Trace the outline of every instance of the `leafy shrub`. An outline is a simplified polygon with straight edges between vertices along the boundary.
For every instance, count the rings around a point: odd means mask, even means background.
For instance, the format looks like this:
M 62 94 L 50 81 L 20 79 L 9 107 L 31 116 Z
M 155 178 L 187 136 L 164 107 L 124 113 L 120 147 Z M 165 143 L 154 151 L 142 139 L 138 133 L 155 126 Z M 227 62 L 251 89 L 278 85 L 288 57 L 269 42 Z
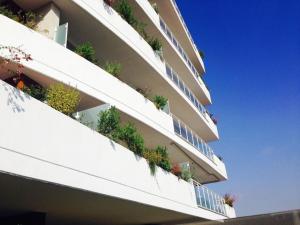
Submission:
M 29 85 L 29 87 L 25 86 L 23 89 L 23 91 L 31 96 L 36 99 L 41 101 L 45 101 L 46 99 L 46 89 L 39 85 Z
M 19 8 L 18 10 L 17 7 L 17 6 L 11 3 L 11 4 L 4 5 L 3 2 L 2 5 L 0 7 L 0 14 L 2 14 L 7 17 L 28 27 L 28 28 L 35 29 L 37 26 L 37 21 L 38 15 L 35 13 L 31 11 L 25 11 Z
M 0 8 L 0 14 L 1 14 L 9 18 L 18 22 L 20 22 L 20 18 L 19 18 L 18 14 L 14 13 L 13 11 L 8 8 L 9 7 L 5 5 L 1 5 Z
M 145 30 L 146 24 L 137 20 L 134 15 L 133 11 L 131 7 L 128 3 L 127 0 L 120 0 L 118 4 L 116 5 L 115 9 L 127 23 L 131 25 L 144 39 L 148 39 L 148 36 Z
M 77 46 L 75 50 L 75 54 L 76 53 L 89 61 L 95 64 L 97 64 L 98 61 L 95 56 L 95 51 L 93 47 L 90 42 L 87 42 Z
M 148 44 L 151 46 L 154 51 L 162 51 L 162 44 L 158 38 L 152 38 L 148 40 Z
M 110 62 L 106 62 L 104 66 L 104 68 L 106 71 L 107 72 L 111 74 L 116 77 L 119 77 L 119 75 L 121 71 L 121 64 L 117 63 Z
M 100 133 L 114 140 L 117 140 L 120 127 L 120 115 L 118 111 L 115 107 L 111 107 L 110 109 L 103 111 L 98 114 L 99 120 L 98 118 L 97 131 Z
M 131 7 L 128 3 L 127 0 L 120 0 L 117 5 L 116 8 L 116 10 L 126 22 L 133 26 L 136 26 L 137 22 L 137 20 L 134 15 Z
M 164 147 L 160 146 L 156 146 L 158 147 L 155 149 L 156 154 L 157 152 L 158 158 L 159 159 L 160 159 L 157 163 L 158 166 L 165 170 L 169 172 L 171 171 L 171 167 L 168 154 L 167 149 L 164 145 Z
M 168 101 L 168 99 L 163 96 L 156 95 L 153 100 L 155 105 L 156 105 L 157 109 L 161 109 L 162 110 L 166 105 Z
M 129 149 L 131 150 L 138 155 L 141 156 L 143 155 L 144 147 L 144 140 L 142 136 L 138 133 L 136 128 L 133 124 L 129 123 L 122 128 L 120 130 L 119 136 L 120 140 L 121 140 L 125 141 Z
M 143 153 L 143 157 L 146 159 L 147 159 L 151 172 L 152 175 L 154 175 L 156 171 L 156 165 L 158 165 L 158 164 L 161 160 L 162 159 L 160 153 L 159 155 L 156 151 L 149 149 L 145 149 Z
M 192 177 L 192 175 L 190 171 L 186 169 L 185 169 L 181 171 L 181 178 L 184 180 L 188 182 L 188 180 L 189 182 Z
M 73 88 L 67 87 L 60 83 L 56 83 L 58 84 L 51 85 L 47 90 L 46 96 L 47 104 L 53 108 L 65 114 L 70 116 L 73 112 L 74 113 L 79 103 L 80 99 L 80 95 L 78 91 Z

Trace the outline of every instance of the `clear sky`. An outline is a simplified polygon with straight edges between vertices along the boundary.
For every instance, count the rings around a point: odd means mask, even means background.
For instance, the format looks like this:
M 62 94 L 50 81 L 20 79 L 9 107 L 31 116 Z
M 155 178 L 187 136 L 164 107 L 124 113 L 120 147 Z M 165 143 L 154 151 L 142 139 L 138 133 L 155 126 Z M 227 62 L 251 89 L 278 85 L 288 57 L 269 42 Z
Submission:
M 300 208 L 300 0 L 177 0 L 178 5 L 193 37 L 199 49 L 203 50 L 205 54 L 206 73 L 203 78 L 211 90 L 213 105 L 208 108 L 218 119 L 220 141 L 211 144 L 217 154 L 222 155 L 226 164 L 229 180 L 208 186 L 223 194 L 228 192 L 237 196 L 236 209 L 239 216 Z

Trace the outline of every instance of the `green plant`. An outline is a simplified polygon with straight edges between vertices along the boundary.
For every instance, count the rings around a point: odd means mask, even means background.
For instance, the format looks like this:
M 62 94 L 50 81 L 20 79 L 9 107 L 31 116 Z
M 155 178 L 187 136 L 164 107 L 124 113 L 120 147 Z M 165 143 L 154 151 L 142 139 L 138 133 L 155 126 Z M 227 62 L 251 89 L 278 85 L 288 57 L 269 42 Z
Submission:
M 142 136 L 138 133 L 136 127 L 131 123 L 127 123 L 125 126 L 120 129 L 119 138 L 127 144 L 128 148 L 138 155 L 141 156 L 143 155 L 144 149 L 144 140 Z
M 137 20 L 134 15 L 133 10 L 126 0 L 120 0 L 116 6 L 115 9 L 127 23 L 131 25 L 146 41 L 148 38 L 148 36 L 145 30 L 146 24 Z
M 192 177 L 192 175 L 190 171 L 186 169 L 185 169 L 181 171 L 181 178 L 184 180 L 188 182 L 188 180 L 189 182 Z
M 156 146 L 158 147 L 155 150 L 155 151 L 159 157 L 160 160 L 157 163 L 158 166 L 165 170 L 169 172 L 171 171 L 171 165 L 170 163 L 168 154 L 167 149 L 164 145 L 164 147 L 160 146 Z
M 157 109 L 162 109 L 167 105 L 168 99 L 163 96 L 157 95 L 156 95 L 153 100 L 154 104 L 156 105 Z
M 137 22 L 137 20 L 134 15 L 131 7 L 127 1 L 128 0 L 120 0 L 116 6 L 116 10 L 126 22 L 133 26 L 136 26 Z
M 45 101 L 46 99 L 46 89 L 39 85 L 30 85 L 27 87 L 26 85 L 23 89 L 24 92 L 28 94 L 34 98 L 38 99 L 36 100 Z
M 156 171 L 156 166 L 161 160 L 161 155 L 159 154 L 154 150 L 149 149 L 145 149 L 143 153 L 143 157 L 147 160 L 151 171 L 151 174 L 154 175 Z
M 53 108 L 65 114 L 70 116 L 73 112 L 74 113 L 79 103 L 80 99 L 80 93 L 76 90 L 74 88 L 68 87 L 60 83 L 56 83 L 58 84 L 51 85 L 47 90 L 46 95 L 47 104 Z
M 10 2 L 8 3 L 10 4 L 4 4 L 0 6 L 0 14 L 2 14 L 9 18 L 26 26 L 29 28 L 34 29 L 37 27 L 37 21 L 38 15 L 35 13 L 31 11 L 25 11 L 19 8 L 14 4 Z
M 116 141 L 118 138 L 118 134 L 120 127 L 120 115 L 118 111 L 115 107 L 111 107 L 110 109 L 103 111 L 98 114 L 99 119 L 98 117 L 97 131 L 102 134 Z
M 148 39 L 148 43 L 152 48 L 154 51 L 158 51 L 158 52 L 162 51 L 162 45 L 161 41 L 157 38 L 150 38 L 152 39 Z
M 121 71 L 121 64 L 119 63 L 109 62 L 107 61 L 104 66 L 104 68 L 106 71 L 107 72 L 111 74 L 116 77 L 119 77 L 119 75 Z
M 11 9 L 9 9 L 7 5 L 1 5 L 0 8 L 0 14 L 1 14 L 9 18 L 18 22 L 20 22 L 20 18 L 19 18 L 18 14 L 14 13 Z
M 75 52 L 76 53 L 89 61 L 95 64 L 99 63 L 98 62 L 98 61 L 95 56 L 95 51 L 93 47 L 90 42 L 88 42 L 81 44 L 76 47 Z

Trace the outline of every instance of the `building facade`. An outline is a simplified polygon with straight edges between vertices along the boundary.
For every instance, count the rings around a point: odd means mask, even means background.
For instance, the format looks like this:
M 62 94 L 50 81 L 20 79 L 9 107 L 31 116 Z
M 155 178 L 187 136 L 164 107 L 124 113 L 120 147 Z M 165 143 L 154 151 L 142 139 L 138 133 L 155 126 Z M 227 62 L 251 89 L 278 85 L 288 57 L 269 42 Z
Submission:
M 8 224 L 147 224 L 181 224 L 198 221 L 222 220 L 235 217 L 234 209 L 226 204 L 223 197 L 207 188 L 204 184 L 227 180 L 225 164 L 214 152 L 207 143 L 219 139 L 216 121 L 204 106 L 212 103 L 209 90 L 202 79 L 205 70 L 203 61 L 174 0 L 114 0 L 5 0 L 1 2 L 0 28 L 0 116 L 0 219 Z

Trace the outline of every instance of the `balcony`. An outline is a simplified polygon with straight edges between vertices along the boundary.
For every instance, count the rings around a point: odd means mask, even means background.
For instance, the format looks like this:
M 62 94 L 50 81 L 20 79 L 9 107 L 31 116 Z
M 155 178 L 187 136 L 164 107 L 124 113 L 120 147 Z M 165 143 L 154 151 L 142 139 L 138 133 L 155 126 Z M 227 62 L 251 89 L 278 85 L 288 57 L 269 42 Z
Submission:
M 174 130 L 176 134 L 192 145 L 204 155 L 213 162 L 215 163 L 215 159 L 213 150 L 196 134 L 182 122 L 177 118 L 173 115 L 172 114 L 173 120 Z
M 37 208 L 41 211 L 46 213 L 52 220 L 59 219 L 59 212 L 68 209 L 67 217 L 82 221 L 86 220 L 93 225 L 104 221 L 117 224 L 121 221 L 128 224 L 140 224 L 141 222 L 154 223 L 158 221 L 173 222 L 187 219 L 220 220 L 227 217 L 215 211 L 197 207 L 197 197 L 195 193 L 193 184 L 180 180 L 176 177 L 159 169 L 154 178 L 151 174 L 147 163 L 143 158 L 138 159 L 131 151 L 101 135 L 70 118 L 1 81 L 0 82 L 0 108 L 1 113 L 0 122 L 6 129 L 0 131 L 0 180 L 5 182 L 1 183 L 0 208 L 8 211 L 16 208 L 21 212 L 32 211 Z M 122 210 L 116 210 L 119 206 L 126 207 L 126 213 Z M 135 217 L 128 217 L 128 213 L 136 213 Z M 82 208 L 90 208 L 87 215 Z M 91 216 L 95 220 L 91 222 Z M 143 178 L 143 183 L 139 178 Z
M 160 39 L 163 45 L 163 51 L 164 57 L 168 62 L 176 71 L 180 71 L 180 75 L 182 80 L 191 88 L 198 98 L 204 105 L 211 104 L 211 99 L 210 94 L 202 79 L 200 75 L 187 54 L 184 49 L 171 31 L 163 20 L 154 10 L 151 6 L 149 2 L 145 0 L 137 0 L 133 1 L 129 1 L 129 2 L 134 10 L 134 12 L 139 20 L 145 22 L 147 25 L 145 29 L 147 32 L 149 34 Z
M 169 26 L 170 30 L 172 30 L 177 38 L 178 42 L 180 42 L 182 46 L 186 51 L 187 55 L 190 57 L 191 61 L 195 66 L 201 73 L 201 74 L 205 72 L 205 69 L 203 61 L 198 51 L 198 49 L 189 31 L 178 7 L 175 0 L 168 0 L 164 1 L 154 0 L 150 0 L 151 4 L 156 4 L 158 8 L 159 13 L 163 19 Z
M 193 146 L 175 134 L 172 118 L 164 112 L 157 110 L 153 103 L 147 99 L 125 83 L 110 75 L 102 69 L 62 46 L 47 38 L 1 15 L 0 20 L 3 25 L 2 29 L 6 31 L 0 38 L 2 44 L 9 46 L 22 46 L 22 50 L 24 50 L 32 55 L 34 61 L 28 62 L 24 62 L 24 73 L 32 79 L 45 87 L 54 82 L 59 81 L 76 87 L 82 93 L 82 100 L 79 109 L 84 110 L 106 103 L 116 106 L 122 113 L 124 120 L 134 122 L 140 131 L 142 131 L 146 141 L 147 146 L 151 147 L 158 144 L 166 146 L 170 150 L 170 154 L 174 161 L 179 163 L 191 160 L 194 162 L 194 169 L 202 179 L 200 183 L 207 183 L 227 179 L 226 169 L 223 163 L 214 163 L 210 160 Z M 6 79 L 9 74 L 0 72 L 1 79 Z M 195 125 L 204 123 L 195 117 Z M 183 112 L 191 119 L 192 113 L 185 111 Z M 47 49 L 52 49 L 51 54 L 39 46 L 43 46 Z M 178 103 L 178 109 L 182 111 L 181 104 L 183 103 Z M 176 91 L 169 96 L 177 94 Z M 207 133 L 205 126 L 203 132 Z M 163 86 L 164 89 L 171 86 Z M 22 34 L 22 39 L 18 38 Z M 202 129 L 198 125 L 197 129 Z M 174 112 L 173 107 L 170 111 Z M 166 74 L 167 81 L 169 79 Z M 175 85 L 170 81 L 172 85 Z
M 215 132 L 217 132 L 217 128 L 216 125 L 208 115 L 208 112 L 204 106 L 199 102 L 197 98 L 194 94 L 188 87 L 181 79 L 179 75 L 167 64 L 165 62 L 166 72 L 166 73 L 168 76 L 172 81 L 181 91 L 196 108 L 198 111 L 198 112 L 202 114 L 205 119 L 209 121 L 210 124 L 214 124 L 213 126 L 215 130 Z
M 210 119 L 208 115 L 202 115 L 198 110 L 173 82 L 167 76 L 165 67 L 165 63 L 160 60 L 152 49 L 131 26 L 118 15 L 114 10 L 110 8 L 102 1 L 93 1 L 77 0 L 75 1 L 59 1 L 57 2 L 62 18 L 60 23 L 64 23 L 68 22 L 68 41 L 73 46 L 86 42 L 91 42 L 97 52 L 96 56 L 99 60 L 99 64 L 103 64 L 107 61 L 116 61 L 122 64 L 122 69 L 121 79 L 132 87 L 142 89 L 150 89 L 152 97 L 155 95 L 162 95 L 169 99 L 170 104 L 172 111 L 182 119 L 206 141 L 215 140 L 219 138 L 217 128 Z M 32 2 L 32 7 L 41 7 L 40 2 Z M 29 5 L 28 0 L 22 0 L 22 6 Z
M 227 216 L 226 210 L 225 207 L 225 202 L 223 198 L 224 197 L 222 197 L 210 190 L 206 187 L 195 181 L 193 181 L 195 192 L 197 203 L 198 207 L 204 208 L 220 214 L 226 216 Z

